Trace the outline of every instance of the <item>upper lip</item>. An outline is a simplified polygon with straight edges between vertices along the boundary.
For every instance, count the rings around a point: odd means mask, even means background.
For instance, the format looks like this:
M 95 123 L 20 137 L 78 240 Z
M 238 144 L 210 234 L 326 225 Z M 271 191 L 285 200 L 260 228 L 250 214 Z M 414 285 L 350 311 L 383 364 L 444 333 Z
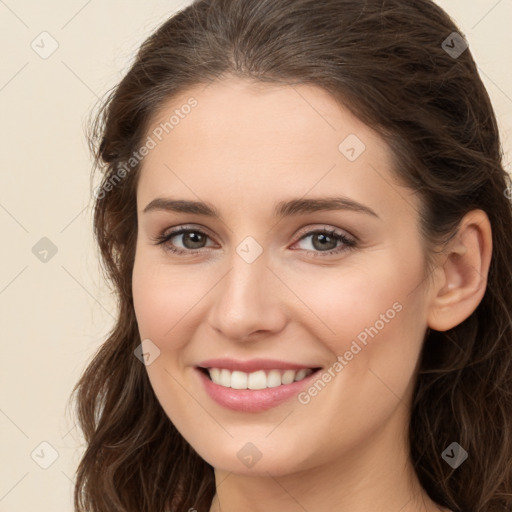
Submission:
M 249 373 L 260 370 L 269 369 L 297 370 L 304 369 L 313 369 L 321 367 L 317 365 L 302 364 L 278 360 L 266 359 L 236 360 L 228 358 L 218 358 L 203 361 L 196 366 L 202 368 L 212 368 L 227 369 L 231 371 L 237 370 L 242 372 Z

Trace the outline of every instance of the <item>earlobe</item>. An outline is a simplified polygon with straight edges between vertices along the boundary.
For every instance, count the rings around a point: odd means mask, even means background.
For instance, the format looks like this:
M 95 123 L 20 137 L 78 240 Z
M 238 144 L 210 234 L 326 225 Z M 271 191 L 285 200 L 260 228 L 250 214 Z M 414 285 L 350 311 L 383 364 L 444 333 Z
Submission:
M 483 210 L 473 210 L 464 216 L 460 223 L 457 234 L 450 242 L 443 252 L 443 257 L 435 273 L 436 279 L 431 291 L 431 298 L 427 321 L 430 328 L 439 331 L 445 331 L 458 325 L 471 315 L 481 301 L 485 293 L 492 252 L 492 231 L 488 217 Z

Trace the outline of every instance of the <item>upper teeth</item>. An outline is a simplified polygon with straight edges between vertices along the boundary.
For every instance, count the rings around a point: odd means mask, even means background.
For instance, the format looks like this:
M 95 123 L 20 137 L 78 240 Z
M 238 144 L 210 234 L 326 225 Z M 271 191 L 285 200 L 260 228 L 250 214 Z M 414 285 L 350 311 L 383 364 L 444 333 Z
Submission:
M 292 382 L 301 380 L 312 373 L 313 369 L 287 370 L 281 370 L 273 369 L 268 371 L 268 373 L 264 370 L 259 370 L 252 373 L 247 373 L 240 371 L 231 371 L 227 369 L 212 368 L 208 368 L 209 375 L 214 383 L 225 387 L 230 387 L 236 389 L 250 389 L 255 390 L 269 388 L 292 383 Z

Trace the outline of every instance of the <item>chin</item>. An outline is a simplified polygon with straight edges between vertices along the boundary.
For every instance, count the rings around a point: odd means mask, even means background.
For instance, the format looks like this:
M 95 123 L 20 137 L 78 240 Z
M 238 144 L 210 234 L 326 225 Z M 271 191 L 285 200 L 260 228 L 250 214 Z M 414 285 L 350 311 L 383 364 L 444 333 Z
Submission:
M 204 460 L 216 469 L 240 475 L 268 477 L 270 475 L 278 477 L 304 470 L 307 466 L 304 448 L 297 442 L 293 442 L 290 446 L 279 445 L 279 449 L 264 442 L 238 441 L 233 440 L 229 445 L 225 444 L 219 445 L 219 450 L 196 451 Z

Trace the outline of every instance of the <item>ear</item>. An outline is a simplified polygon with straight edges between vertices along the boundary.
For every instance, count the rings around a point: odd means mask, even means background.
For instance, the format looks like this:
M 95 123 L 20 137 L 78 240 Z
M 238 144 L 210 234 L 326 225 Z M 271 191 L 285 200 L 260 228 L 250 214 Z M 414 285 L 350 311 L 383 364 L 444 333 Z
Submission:
M 429 328 L 439 331 L 445 331 L 458 325 L 471 315 L 483 298 L 487 284 L 487 279 L 492 253 L 492 232 L 489 220 L 485 212 L 481 210 L 473 210 L 464 216 L 460 223 L 456 236 L 450 241 L 435 272 L 434 285 L 431 291 L 430 305 L 427 320 Z

